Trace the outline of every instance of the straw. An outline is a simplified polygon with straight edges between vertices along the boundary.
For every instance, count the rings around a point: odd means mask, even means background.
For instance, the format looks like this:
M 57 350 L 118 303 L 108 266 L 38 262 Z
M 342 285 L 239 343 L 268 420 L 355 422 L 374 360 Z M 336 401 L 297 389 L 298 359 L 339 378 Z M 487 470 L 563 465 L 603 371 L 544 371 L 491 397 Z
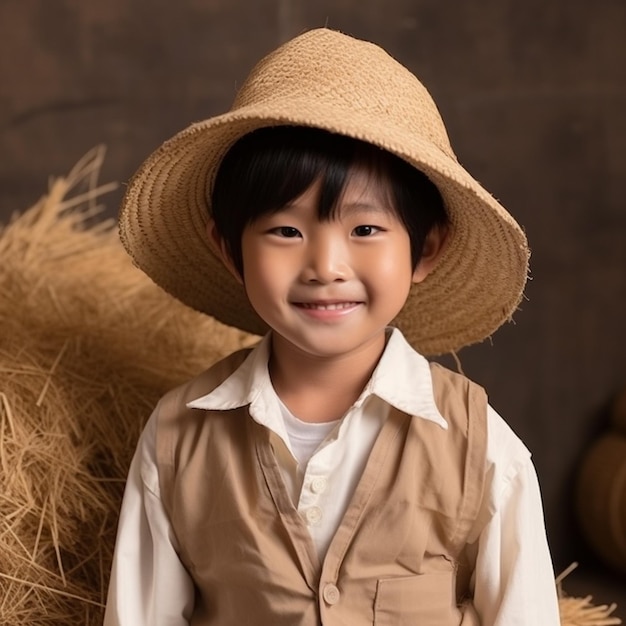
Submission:
M 566 570 L 557 577 L 556 581 L 559 594 L 559 603 L 561 622 L 561 626 L 617 626 L 623 623 L 620 619 L 612 615 L 616 608 L 616 604 L 593 606 L 591 595 L 581 598 L 568 596 L 563 592 L 562 585 L 563 579 L 571 573 L 579 565 L 573 562 Z
M 133 266 L 119 243 L 113 220 L 103 220 L 97 198 L 116 186 L 96 184 L 105 151 L 98 147 L 86 155 L 66 177 L 53 180 L 46 195 L 29 210 L 14 218 L 0 230 L 0 465 L 0 622 L 3 626 L 101 624 L 116 529 L 117 517 L 127 470 L 141 428 L 161 394 L 203 369 L 223 355 L 254 340 L 252 336 L 226 327 L 175 302 Z

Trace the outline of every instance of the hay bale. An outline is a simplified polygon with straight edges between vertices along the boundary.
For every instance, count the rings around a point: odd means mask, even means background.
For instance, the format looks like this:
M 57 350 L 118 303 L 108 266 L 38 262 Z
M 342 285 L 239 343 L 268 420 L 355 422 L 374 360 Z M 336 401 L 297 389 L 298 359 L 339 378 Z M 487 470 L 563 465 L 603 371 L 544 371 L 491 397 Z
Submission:
M 168 389 L 201 371 L 205 366 L 255 338 L 226 327 L 175 302 L 134 267 L 120 245 L 112 221 L 93 223 L 102 209 L 96 205 L 98 196 L 112 186 L 97 187 L 96 178 L 103 156 L 102 148 L 90 152 L 67 177 L 52 181 L 49 192 L 36 205 L 0 230 L 0 403 L 0 622 L 3 626 L 101 624 L 119 508 L 125 477 L 139 432 L 159 397 Z

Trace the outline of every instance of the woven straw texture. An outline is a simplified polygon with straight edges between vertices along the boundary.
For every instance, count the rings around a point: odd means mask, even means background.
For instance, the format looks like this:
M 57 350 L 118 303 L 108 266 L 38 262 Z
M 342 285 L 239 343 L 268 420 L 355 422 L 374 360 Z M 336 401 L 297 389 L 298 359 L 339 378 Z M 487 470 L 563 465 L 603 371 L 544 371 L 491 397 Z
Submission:
M 525 236 L 513 218 L 457 163 L 437 108 L 425 88 L 411 73 L 379 47 L 326 29 L 319 29 L 303 34 L 267 56 L 253 69 L 228 113 L 194 124 L 165 143 L 147 159 L 128 186 L 119 222 L 122 241 L 137 265 L 157 283 L 181 301 L 228 324 L 258 334 L 266 329 L 249 305 L 244 292 L 211 252 L 205 233 L 210 208 L 207 200 L 219 163 L 230 146 L 243 135 L 263 126 L 298 125 L 317 127 L 370 142 L 397 155 L 426 173 L 441 191 L 452 225 L 445 251 L 437 267 L 425 281 L 413 287 L 405 306 L 395 322 L 418 350 L 427 355 L 445 353 L 485 339 L 513 315 L 521 299 L 528 268 L 528 250 Z
M 85 228 L 102 211 L 95 201 L 112 186 L 97 186 L 96 179 L 104 151 L 96 150 L 87 155 L 65 178 L 52 181 L 48 195 L 0 231 L 0 291 L 0 468 L 0 625 L 5 626 L 101 626 L 118 513 L 126 474 L 143 423 L 161 395 L 227 353 L 255 342 L 258 338 L 227 327 L 176 302 L 132 266 L 109 222 Z M 561 597 L 562 626 L 613 626 L 621 621 L 611 617 L 614 606 L 593 606 L 590 599 Z

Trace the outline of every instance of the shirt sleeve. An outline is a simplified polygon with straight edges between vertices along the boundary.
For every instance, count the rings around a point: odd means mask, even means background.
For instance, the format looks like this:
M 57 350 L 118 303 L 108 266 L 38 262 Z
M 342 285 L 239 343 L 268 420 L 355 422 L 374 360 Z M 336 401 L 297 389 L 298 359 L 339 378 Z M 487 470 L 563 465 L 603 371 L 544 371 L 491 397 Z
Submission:
M 488 415 L 487 481 L 482 511 L 479 521 L 481 529 L 475 542 L 476 564 L 474 575 L 474 604 L 483 626 L 560 626 L 557 592 L 552 564 L 547 542 L 540 491 L 536 473 L 528 451 L 501 418 L 490 407 Z
M 171 527 L 160 498 L 158 475 L 155 459 L 155 435 L 156 417 L 153 413 L 140 439 L 129 471 L 119 520 L 117 540 L 113 561 L 104 621 L 104 626 L 188 626 L 194 600 L 194 586 L 189 574 L 179 559 Z

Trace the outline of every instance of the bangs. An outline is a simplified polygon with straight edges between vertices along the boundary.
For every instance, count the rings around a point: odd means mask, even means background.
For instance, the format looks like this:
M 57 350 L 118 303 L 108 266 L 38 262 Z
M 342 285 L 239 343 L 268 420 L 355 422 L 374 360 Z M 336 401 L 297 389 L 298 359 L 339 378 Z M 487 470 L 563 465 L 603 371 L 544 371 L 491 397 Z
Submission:
M 357 162 L 375 161 L 375 154 L 383 151 L 369 144 L 314 128 L 281 126 L 259 129 L 245 136 L 234 145 L 223 160 L 215 181 L 212 205 L 221 205 L 224 200 L 231 205 L 231 219 L 245 225 L 253 222 L 261 216 L 278 211 L 301 195 L 317 180 L 321 180 L 321 190 L 318 208 L 319 220 L 333 219 L 336 207 L 349 177 L 350 168 Z M 232 212 L 244 211 L 245 215 L 234 216 Z

